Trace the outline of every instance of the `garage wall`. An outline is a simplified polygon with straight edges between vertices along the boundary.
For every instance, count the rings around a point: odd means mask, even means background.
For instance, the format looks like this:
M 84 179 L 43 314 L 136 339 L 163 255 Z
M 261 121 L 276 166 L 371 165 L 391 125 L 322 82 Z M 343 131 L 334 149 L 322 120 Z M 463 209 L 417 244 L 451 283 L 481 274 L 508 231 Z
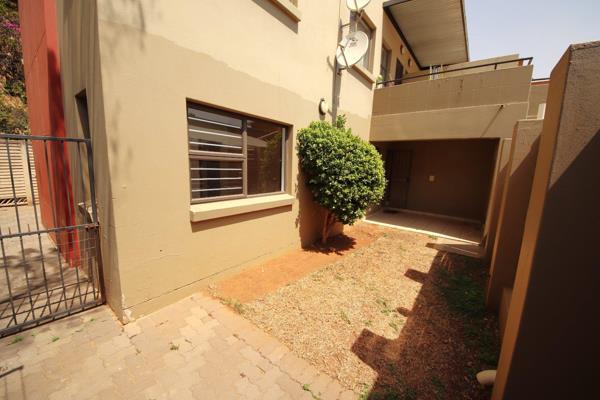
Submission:
M 484 223 L 492 180 L 497 145 L 498 141 L 494 139 L 477 139 L 475 140 L 450 140 L 412 141 L 377 143 L 378 147 L 385 153 L 386 149 L 410 150 L 412 154 L 412 160 L 407 202 L 407 208 L 413 210 L 475 220 Z M 431 175 L 434 181 L 429 181 Z

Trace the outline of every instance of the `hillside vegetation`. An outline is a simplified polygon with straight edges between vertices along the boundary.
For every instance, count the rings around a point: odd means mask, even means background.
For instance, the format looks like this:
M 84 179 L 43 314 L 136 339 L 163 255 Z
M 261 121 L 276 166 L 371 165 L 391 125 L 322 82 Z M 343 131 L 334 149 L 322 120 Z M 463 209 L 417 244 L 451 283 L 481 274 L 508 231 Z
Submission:
M 0 133 L 28 133 L 28 128 L 25 87 L 20 36 L 19 20 L 16 0 L 0 0 L 0 116 Z

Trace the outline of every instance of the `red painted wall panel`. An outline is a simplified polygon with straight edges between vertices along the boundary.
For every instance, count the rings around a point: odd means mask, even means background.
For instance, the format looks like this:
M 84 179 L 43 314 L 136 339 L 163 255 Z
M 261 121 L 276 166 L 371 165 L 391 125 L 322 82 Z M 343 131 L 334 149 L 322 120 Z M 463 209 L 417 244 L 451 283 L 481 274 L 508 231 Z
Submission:
M 29 117 L 29 127 L 32 135 L 62 137 L 66 136 L 65 128 L 59 54 L 55 0 L 19 0 L 19 13 Z M 49 142 L 33 141 L 33 147 L 39 194 L 38 204 L 40 205 L 42 222 L 46 228 L 50 228 L 75 225 L 75 210 L 71 185 L 68 152 L 65 144 Z M 53 237 L 61 252 L 69 262 L 78 260 L 77 236 L 75 232 L 64 232 Z

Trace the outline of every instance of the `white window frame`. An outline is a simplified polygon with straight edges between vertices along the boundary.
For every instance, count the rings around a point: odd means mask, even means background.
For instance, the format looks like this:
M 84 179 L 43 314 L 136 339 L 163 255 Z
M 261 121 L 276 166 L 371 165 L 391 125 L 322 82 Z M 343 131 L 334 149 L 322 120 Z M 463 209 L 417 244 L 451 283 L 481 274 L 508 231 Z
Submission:
M 363 57 L 360 62 L 360 66 L 373 74 L 374 59 L 376 36 L 377 30 L 375 24 L 371 20 L 367 14 L 363 12 L 360 18 L 357 22 L 357 30 L 365 31 L 369 39 L 369 45 L 367 51 Z

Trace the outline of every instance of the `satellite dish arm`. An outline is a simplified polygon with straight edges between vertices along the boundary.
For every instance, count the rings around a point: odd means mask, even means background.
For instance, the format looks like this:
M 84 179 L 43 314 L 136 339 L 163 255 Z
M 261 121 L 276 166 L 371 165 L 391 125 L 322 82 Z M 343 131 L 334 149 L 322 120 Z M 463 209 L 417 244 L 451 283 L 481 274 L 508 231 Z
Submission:
M 344 58 L 344 66 L 340 69 L 344 69 L 348 68 L 349 64 L 349 63 L 346 57 L 345 51 L 345 47 L 342 47 L 341 50 L 342 57 Z

